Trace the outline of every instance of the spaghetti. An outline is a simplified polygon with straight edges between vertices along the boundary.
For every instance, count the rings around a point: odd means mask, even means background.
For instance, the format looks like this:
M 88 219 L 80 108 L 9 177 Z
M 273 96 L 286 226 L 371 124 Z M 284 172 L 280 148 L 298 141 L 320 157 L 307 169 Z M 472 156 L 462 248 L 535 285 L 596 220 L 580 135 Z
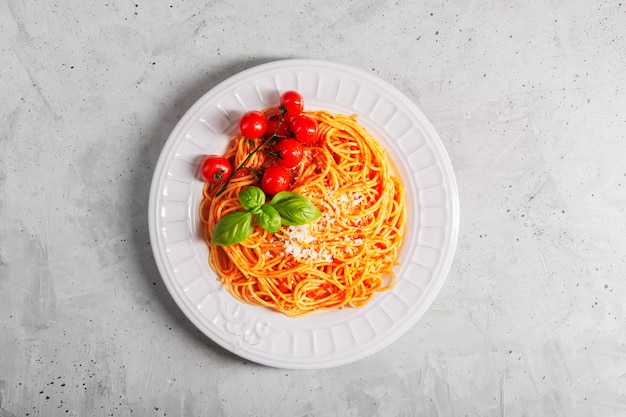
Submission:
M 363 306 L 378 292 L 390 289 L 396 280 L 393 270 L 401 245 L 406 222 L 404 185 L 392 174 L 387 154 L 381 146 L 356 120 L 356 116 L 345 116 L 324 111 L 308 112 L 318 123 L 320 136 L 317 145 L 305 148 L 303 161 L 294 170 L 294 180 L 290 189 L 304 196 L 320 209 L 322 216 L 310 224 L 302 226 L 282 226 L 277 233 L 271 233 L 256 225 L 251 236 L 242 242 L 231 246 L 209 246 L 209 262 L 228 291 L 239 300 L 251 304 L 265 306 L 290 316 L 299 316 L 318 310 Z M 232 179 L 225 192 L 216 197 L 216 185 L 207 183 L 204 187 L 200 213 L 208 245 L 214 225 L 226 214 L 242 209 L 237 195 L 244 188 L 259 182 L 254 170 L 261 171 L 275 160 L 265 152 L 256 152 L 246 163 L 248 170 Z M 261 141 L 237 138 L 229 146 L 224 156 L 238 165 Z

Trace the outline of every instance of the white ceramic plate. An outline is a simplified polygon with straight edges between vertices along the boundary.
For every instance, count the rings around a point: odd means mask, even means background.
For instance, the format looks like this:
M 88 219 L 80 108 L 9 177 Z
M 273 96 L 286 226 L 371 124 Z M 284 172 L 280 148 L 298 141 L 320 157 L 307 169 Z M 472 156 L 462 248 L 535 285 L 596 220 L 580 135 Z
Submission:
M 258 66 L 242 72 L 222 82 L 197 101 L 180 120 L 165 144 L 155 169 L 150 191 L 149 220 L 151 242 L 157 266 L 169 292 L 185 315 L 204 333 L 219 345 L 239 356 L 261 364 L 284 368 L 323 368 L 347 364 L 379 351 L 407 331 L 424 313 L 437 295 L 448 273 L 456 245 L 459 225 L 458 193 L 452 168 L 438 135 L 419 109 L 396 89 L 369 73 L 346 65 L 314 60 L 284 60 Z M 339 113 L 359 115 L 359 121 L 385 146 L 407 190 L 408 226 L 397 269 L 397 285 L 390 291 L 378 294 L 363 308 L 321 312 L 299 318 L 290 318 L 264 308 L 240 303 L 225 291 L 207 261 L 208 251 L 201 234 L 198 210 L 203 183 L 196 177 L 197 165 L 204 154 L 222 154 L 235 132 L 239 116 L 248 110 L 276 106 L 281 92 L 291 89 L 299 91 L 304 97 L 306 110 L 325 109 Z

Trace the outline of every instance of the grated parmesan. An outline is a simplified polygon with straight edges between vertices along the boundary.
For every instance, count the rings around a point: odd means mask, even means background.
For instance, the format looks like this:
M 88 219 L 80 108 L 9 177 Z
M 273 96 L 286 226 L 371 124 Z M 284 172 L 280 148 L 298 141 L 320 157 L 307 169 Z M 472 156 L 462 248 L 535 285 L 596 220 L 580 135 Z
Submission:
M 288 238 L 285 242 L 285 253 L 290 254 L 296 258 L 306 261 L 312 261 L 321 260 L 325 262 L 332 262 L 332 256 L 326 248 L 316 248 L 314 244 L 316 241 L 315 237 L 311 232 L 309 225 L 304 225 L 302 226 L 289 226 L 287 229 L 287 234 Z
M 334 225 L 337 219 L 348 213 L 354 213 L 361 206 L 367 202 L 367 197 L 354 190 L 340 190 L 333 186 L 324 200 L 328 204 L 321 217 L 309 225 L 297 226 L 290 226 L 286 228 L 286 237 L 284 241 L 284 254 L 288 254 L 302 261 L 309 262 L 317 261 L 330 262 L 334 259 L 330 249 L 321 245 L 312 232 L 323 233 L 325 229 Z M 363 239 L 344 236 L 344 247 L 347 252 L 353 254 L 358 251 L 358 247 L 364 244 Z M 347 223 L 356 226 L 361 224 L 361 218 L 354 218 Z M 303 195 L 308 196 L 305 191 Z

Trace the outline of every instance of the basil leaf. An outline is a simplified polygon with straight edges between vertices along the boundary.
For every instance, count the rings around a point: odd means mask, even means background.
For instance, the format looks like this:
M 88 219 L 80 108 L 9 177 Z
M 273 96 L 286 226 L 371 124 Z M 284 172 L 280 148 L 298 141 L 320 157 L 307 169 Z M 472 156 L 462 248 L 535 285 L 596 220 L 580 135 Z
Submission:
M 276 232 L 280 229 L 281 223 L 281 217 L 278 211 L 272 206 L 267 204 L 263 204 L 260 208 L 260 213 L 256 214 L 256 220 L 259 225 L 266 230 L 272 232 Z
M 321 213 L 319 209 L 303 196 L 293 192 L 284 191 L 278 193 L 274 196 L 269 204 L 277 210 L 281 217 L 281 224 L 289 226 L 295 226 L 307 224 L 320 217 Z
M 218 246 L 227 246 L 242 242 L 244 240 L 252 234 L 254 226 L 253 225 L 253 216 L 250 212 L 244 211 L 236 211 L 225 216 L 217 222 L 213 230 L 212 238 L 210 244 Z
M 238 197 L 241 204 L 246 210 L 251 210 L 260 206 L 265 203 L 266 198 L 264 193 L 259 187 L 253 186 L 248 186 L 240 191 Z

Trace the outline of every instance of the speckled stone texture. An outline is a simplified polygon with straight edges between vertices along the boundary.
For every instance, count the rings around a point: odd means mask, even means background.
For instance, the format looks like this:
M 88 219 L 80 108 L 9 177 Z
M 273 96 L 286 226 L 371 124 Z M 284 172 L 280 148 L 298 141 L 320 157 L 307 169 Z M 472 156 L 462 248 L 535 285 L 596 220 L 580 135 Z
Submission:
M 294 3 L 173 1 L 107 2 L 44 2 L 4 0 L 0 10 L 0 417 L 27 416 L 479 416 L 614 417 L 626 415 L 626 266 L 624 262 L 626 186 L 626 2 L 622 1 L 363 1 Z M 179 118 L 204 93 L 229 76 L 255 65 L 283 58 L 315 58 L 349 64 L 370 71 L 399 89 L 418 105 L 438 131 L 454 165 L 460 192 L 461 227 L 456 257 L 443 290 L 423 318 L 396 342 L 374 355 L 350 365 L 317 371 L 288 371 L 251 364 L 214 345 L 187 320 L 168 295 L 154 263 L 148 234 L 147 209 L 150 182 L 159 151 Z

